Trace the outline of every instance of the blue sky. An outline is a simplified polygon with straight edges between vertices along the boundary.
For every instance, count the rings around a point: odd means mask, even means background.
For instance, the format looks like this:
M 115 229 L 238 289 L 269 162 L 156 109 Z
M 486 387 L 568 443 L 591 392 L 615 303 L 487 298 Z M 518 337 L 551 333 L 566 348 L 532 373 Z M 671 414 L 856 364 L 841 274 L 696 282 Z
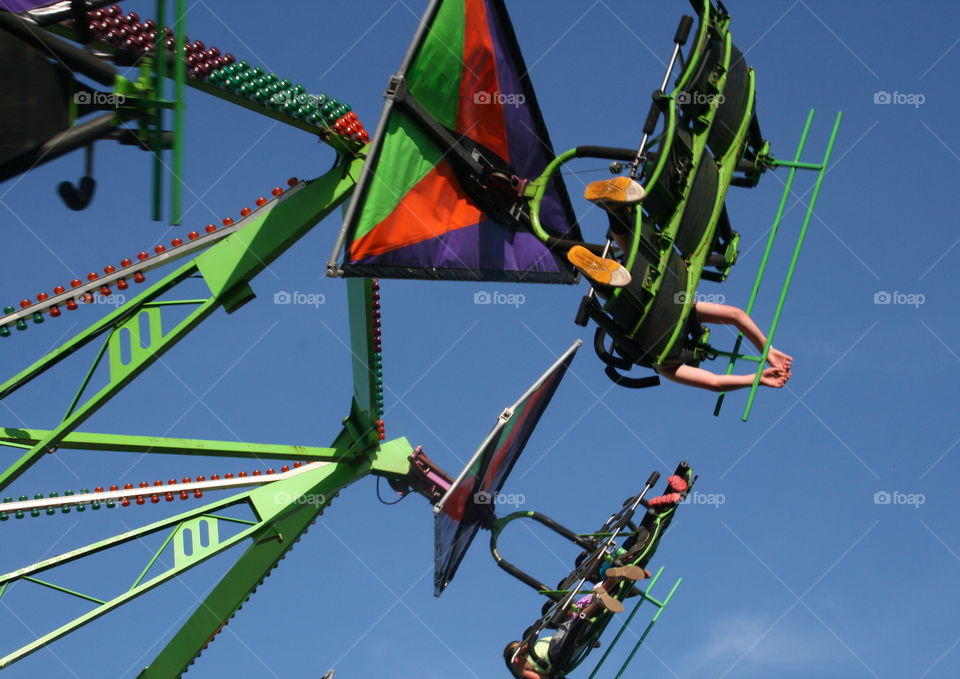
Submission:
M 818 677 L 923 679 L 956 676 L 960 660 L 955 580 L 960 570 L 960 529 L 952 517 L 949 479 L 960 467 L 956 418 L 951 416 L 960 359 L 954 303 L 960 134 L 954 124 L 960 12 L 953 2 L 879 3 L 731 0 L 732 32 L 757 74 L 760 123 L 777 156 L 791 155 L 809 107 L 817 110 L 808 159 L 817 160 L 837 109 L 846 116 L 777 337 L 777 345 L 795 357 L 794 376 L 785 390 L 762 392 L 749 423 L 738 421 L 744 395 L 729 396 L 724 414 L 712 417 L 713 396 L 669 384 L 649 391 L 613 388 L 588 346 L 581 351 L 505 489 L 536 509 L 583 531 L 594 529 L 656 469 L 664 474 L 685 458 L 701 476 L 696 489 L 718 501 L 682 507 L 653 564 L 684 583 L 626 676 L 732 679 Z M 481 534 L 449 590 L 438 600 L 432 593 L 432 519 L 428 503 L 414 496 L 391 508 L 377 503 L 371 479 L 345 491 L 193 667 L 190 676 L 317 677 L 330 666 L 342 677 L 459 678 L 505 676 L 499 652 L 538 615 L 539 598 L 495 568 Z M 344 284 L 322 275 L 339 220 L 332 215 L 253 282 L 259 298 L 234 315 L 216 314 L 84 426 L 91 431 L 314 445 L 329 444 L 348 408 L 350 389 Z M 55 184 L 81 175 L 82 158 L 71 156 L 0 185 L 0 216 L 6 249 L 0 287 L 11 304 L 239 210 L 289 176 L 318 177 L 333 161 L 327 147 L 255 114 L 191 92 L 187 120 L 187 219 L 178 229 L 148 220 L 149 165 L 146 156 L 101 143 L 97 153 L 98 194 L 87 212 L 71 213 L 58 201 Z M 467 458 L 499 415 L 575 338 L 591 336 L 572 322 L 582 290 L 553 286 L 385 281 L 383 287 L 387 435 L 406 437 L 453 473 Z M 555 146 L 636 146 L 651 91 L 659 84 L 677 19 L 688 3 L 591 2 L 508 3 Z M 351 103 L 371 131 L 381 109 L 383 88 L 402 56 L 426 2 L 296 3 L 201 2 L 190 5 L 188 34 Z M 217 559 L 6 670 L 8 676 L 136 676 L 231 560 Z M 248 469 L 246 462 L 66 452 L 40 463 L 18 481 L 14 494 Z M 158 518 L 167 509 L 133 509 L 5 523 L 3 572 Z M 744 304 L 786 174 L 780 170 L 751 190 L 731 189 L 727 201 L 734 227 L 743 234 L 741 259 L 728 282 L 700 290 Z M 2 599 L 3 654 L 84 609 L 57 595 L 15 588 Z M 52 427 L 85 369 L 70 363 L 3 401 L 4 426 Z M 12 375 L 95 319 L 98 311 L 87 308 L 2 341 L 4 375 Z M 549 536 L 520 529 L 503 539 L 510 558 L 548 581 L 567 570 L 574 553 Z M 800 177 L 756 319 L 766 326 L 813 178 Z M 137 577 L 145 556 L 141 548 L 65 572 L 62 582 L 94 588 Z M 606 219 L 578 196 L 584 182 L 605 176 L 602 163 L 584 161 L 567 181 L 585 232 L 599 238 Z M 323 294 L 320 306 L 275 305 L 272 297 L 280 291 Z M 523 294 L 520 305 L 475 305 L 479 291 Z M 877 293 L 922 300 L 923 304 L 875 304 Z M 923 504 L 876 503 L 919 493 Z M 875 104 L 878 91 L 912 103 Z M 152 3 L 134 2 L 127 7 L 149 16 Z

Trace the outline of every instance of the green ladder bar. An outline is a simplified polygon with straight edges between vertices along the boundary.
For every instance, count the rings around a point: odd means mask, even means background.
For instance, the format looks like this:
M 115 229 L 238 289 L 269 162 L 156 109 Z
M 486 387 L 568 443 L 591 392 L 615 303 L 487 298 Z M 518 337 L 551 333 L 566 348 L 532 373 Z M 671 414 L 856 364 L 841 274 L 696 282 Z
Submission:
M 795 269 L 806 235 L 810 220 L 822 186 L 823 178 L 827 170 L 829 162 L 842 119 L 843 113 L 838 111 L 834 124 L 807 209 L 781 291 L 762 355 L 762 361 L 758 367 L 742 417 L 742 421 L 746 422 L 750 414 L 759 384 L 765 361 L 773 340 Z
M 657 612 L 648 624 L 643 633 L 617 674 L 616 678 L 621 677 L 626 668 L 632 660 L 635 654 L 646 638 L 662 612 L 667 605 L 682 582 L 682 578 L 676 581 L 665 599 L 661 602 L 649 595 L 665 568 L 660 567 L 624 622 L 587 679 L 594 679 L 602 666 L 632 621 L 644 601 L 650 601 L 658 608 Z
M 745 311 L 748 315 L 752 314 L 773 245 L 780 227 L 786 205 L 798 169 L 817 170 L 818 174 L 813 195 L 797 241 L 785 281 L 781 291 L 774 317 L 764 350 L 760 357 L 749 357 L 739 353 L 743 340 L 743 335 L 739 332 L 732 352 L 716 352 L 730 357 L 725 374 L 732 374 L 737 358 L 759 362 L 758 367 L 742 419 L 745 423 L 749 416 L 765 363 L 767 354 L 772 343 L 793 274 L 805 237 L 810 218 L 816 202 L 842 117 L 842 112 L 838 112 L 824 158 L 821 164 L 805 163 L 800 161 L 813 120 L 815 111 L 811 109 L 808 114 L 795 154 L 793 161 L 772 160 L 771 165 L 775 167 L 781 166 L 790 168 L 775 218 L 766 242 L 764 251 Z M 713 415 L 719 415 L 726 393 L 722 393 L 718 396 Z

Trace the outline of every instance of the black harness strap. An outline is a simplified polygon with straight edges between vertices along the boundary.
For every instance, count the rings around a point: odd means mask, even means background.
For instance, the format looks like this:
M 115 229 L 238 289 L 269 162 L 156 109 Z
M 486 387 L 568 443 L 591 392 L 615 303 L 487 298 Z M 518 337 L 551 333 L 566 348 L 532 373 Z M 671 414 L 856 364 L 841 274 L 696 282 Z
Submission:
M 389 98 L 425 132 L 433 142 L 442 148 L 464 190 L 479 207 L 502 222 L 528 228 L 530 221 L 527 204 L 522 195 L 527 180 L 518 176 L 507 162 L 497 154 L 466 136 L 457 134 L 435 120 L 410 92 L 402 76 L 394 76 L 390 81 L 385 97 Z

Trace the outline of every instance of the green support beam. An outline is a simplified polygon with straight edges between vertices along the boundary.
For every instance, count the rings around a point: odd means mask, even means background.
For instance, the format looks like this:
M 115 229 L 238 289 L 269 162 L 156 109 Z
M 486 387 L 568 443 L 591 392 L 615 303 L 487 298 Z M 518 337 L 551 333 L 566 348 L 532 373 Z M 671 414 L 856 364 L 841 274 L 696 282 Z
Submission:
M 72 432 L 217 309 L 223 307 L 229 312 L 254 295 L 247 283 L 347 198 L 354 185 L 353 179 L 362 161 L 356 159 L 339 164 L 322 177 L 294 192 L 261 216 L 255 213 L 247 226 L 221 241 L 114 311 L 0 386 L 0 399 L 7 396 L 93 340 L 105 334 L 104 345 L 84 379 L 69 411 L 58 426 L 41 437 L 16 461 L 0 474 L 0 490 L 5 488 L 46 454 L 57 449 L 64 437 Z M 201 274 L 212 295 L 207 299 L 162 301 L 157 299 L 197 273 Z M 108 383 L 81 403 L 94 369 L 106 354 L 109 359 Z M 196 308 L 184 319 L 168 330 L 163 321 L 163 305 L 196 304 Z M 150 337 L 141 337 L 141 319 L 144 315 L 149 319 Z M 130 352 L 130 362 L 124 362 L 121 358 L 124 347 Z
M 308 446 L 251 443 L 241 442 L 123 435 L 77 432 L 73 432 L 61 438 L 58 445 L 59 450 L 104 451 L 242 458 L 272 460 L 337 461 L 347 458 L 339 454 L 335 448 Z M 50 435 L 50 430 L 3 428 L 0 432 L 0 444 L 15 444 L 19 447 L 32 447 Z
M 0 669 L 4 668 L 216 555 L 245 542 L 249 544 L 220 582 L 141 676 L 177 678 L 205 647 L 220 628 L 236 611 L 342 489 L 364 477 L 373 470 L 375 460 L 380 470 L 401 473 L 410 466 L 407 458 L 413 450 L 405 439 L 400 439 L 368 452 L 367 456 L 346 462 L 321 464 L 293 477 L 274 482 L 82 547 L 0 576 L 0 598 L 6 593 L 9 585 L 19 582 L 31 583 L 97 604 L 92 609 L 18 649 L 0 657 Z M 168 531 L 167 538 L 141 569 L 130 587 L 107 596 L 67 588 L 50 581 L 56 577 L 56 568 L 162 531 Z M 246 506 L 257 516 L 254 522 L 215 513 L 236 506 Z M 232 537 L 220 539 L 218 527 L 222 521 L 242 524 L 245 528 Z M 207 546 L 192 543 L 198 531 L 185 531 L 206 523 L 209 537 Z M 173 554 L 173 566 L 154 573 L 161 553 Z M 115 578 L 118 584 L 127 578 Z

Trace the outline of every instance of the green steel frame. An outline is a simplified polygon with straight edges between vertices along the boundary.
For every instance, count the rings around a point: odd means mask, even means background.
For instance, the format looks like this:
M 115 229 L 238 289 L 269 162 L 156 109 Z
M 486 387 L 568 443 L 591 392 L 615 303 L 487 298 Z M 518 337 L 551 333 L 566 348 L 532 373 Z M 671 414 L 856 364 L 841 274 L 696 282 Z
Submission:
M 363 158 L 341 157 L 334 169 L 246 219 L 242 228 L 223 238 L 128 302 L 0 385 L 2 399 L 49 370 L 82 347 L 100 340 L 100 348 L 59 424 L 52 430 L 9 428 L 0 430 L 0 445 L 22 450 L 21 456 L 0 474 L 0 490 L 5 489 L 49 452 L 94 450 L 267 459 L 307 460 L 309 464 L 299 473 L 0 576 L 0 598 L 14 585 L 46 587 L 93 603 L 92 610 L 0 658 L 1 669 L 217 554 L 250 541 L 228 572 L 141 675 L 141 678 L 180 676 L 342 488 L 371 473 L 397 478 L 407 474 L 412 447 L 404 438 L 383 442 L 376 426 L 382 409 L 381 367 L 375 345 L 372 309 L 374 281 L 356 278 L 347 282 L 353 359 L 354 396 L 341 433 L 329 448 L 244 443 L 78 432 L 82 423 L 219 308 L 230 313 L 254 296 L 250 281 L 319 221 L 342 204 L 352 189 Z M 130 580 L 134 584 L 108 594 L 74 591 L 55 584 L 57 567 L 152 534 L 166 535 L 161 547 Z M 161 299 L 189 278 L 202 278 L 210 295 L 201 299 Z M 171 325 L 163 311 L 181 305 L 193 307 L 185 319 Z M 220 514 L 226 509 L 241 506 L 251 510 L 256 520 L 247 521 Z M 229 538 L 219 539 L 224 522 L 241 523 L 244 529 Z M 107 366 L 105 386 L 92 388 L 95 370 L 103 363 Z M 156 562 L 164 551 L 173 555 L 173 566 L 162 571 Z M 201 548 L 195 537 L 202 526 L 209 534 L 209 543 Z M 78 501 L 64 495 L 57 505 L 67 509 Z M 146 317 L 150 337 L 141 337 L 141 318 Z
M 0 446 L 21 451 L 18 459 L 0 472 L 0 490 L 6 490 L 46 455 L 98 451 L 230 457 L 263 460 L 307 460 L 306 467 L 250 489 L 167 518 L 0 575 L 0 599 L 14 587 L 42 587 L 92 604 L 89 611 L 0 657 L 0 670 L 232 547 L 242 549 L 230 569 L 139 676 L 144 679 L 180 677 L 344 487 L 370 474 L 399 478 L 408 475 L 413 448 L 404 437 L 384 442 L 380 417 L 383 412 L 382 368 L 373 320 L 377 282 L 364 279 L 347 280 L 354 394 L 343 428 L 329 447 L 299 446 L 96 433 L 79 430 L 88 419 L 217 310 L 233 313 L 254 296 L 251 280 L 348 197 L 363 166 L 360 144 L 326 131 L 319 136 L 339 154 L 335 168 L 244 219 L 241 229 L 211 241 L 205 250 L 166 275 L 129 302 L 102 318 L 0 385 L 0 400 L 32 382 L 87 345 L 100 346 L 59 423 L 52 429 L 0 428 Z M 172 223 L 179 223 L 182 197 L 184 86 L 190 86 L 314 134 L 318 127 L 185 75 L 185 0 L 174 0 L 175 56 L 146 61 L 136 82 L 117 77 L 116 90 L 130 97 L 141 121 L 141 137 L 153 153 L 153 219 L 161 218 L 165 110 L 174 111 L 169 215 Z M 57 584 L 57 568 L 150 536 L 162 536 L 160 547 L 139 567 L 109 592 L 78 591 Z M 662 602 L 649 594 L 661 568 L 618 633 L 618 640 L 644 600 L 659 608 L 631 653 L 631 659 L 680 584 L 679 579 Z M 99 509 L 98 501 L 66 494 L 54 500 L 44 500 L 48 509 Z M 208 290 L 203 298 L 174 298 L 186 280 L 202 279 Z M 170 319 L 172 307 L 190 307 L 187 317 L 175 322 Z M 165 26 L 167 0 L 157 0 L 157 21 Z M 0 519 L 7 519 L 7 509 L 19 503 L 0 501 Z M 165 80 L 173 79 L 173 99 L 165 100 Z M 53 26 L 50 31 L 74 38 L 66 27 Z M 245 519 L 223 513 L 240 510 L 254 518 Z M 172 556 L 172 567 L 162 567 L 162 556 Z M 134 109 L 118 115 L 118 123 L 130 118 Z M 240 529 L 226 538 L 228 524 Z M 203 531 L 208 537 L 204 545 L 197 536 Z

